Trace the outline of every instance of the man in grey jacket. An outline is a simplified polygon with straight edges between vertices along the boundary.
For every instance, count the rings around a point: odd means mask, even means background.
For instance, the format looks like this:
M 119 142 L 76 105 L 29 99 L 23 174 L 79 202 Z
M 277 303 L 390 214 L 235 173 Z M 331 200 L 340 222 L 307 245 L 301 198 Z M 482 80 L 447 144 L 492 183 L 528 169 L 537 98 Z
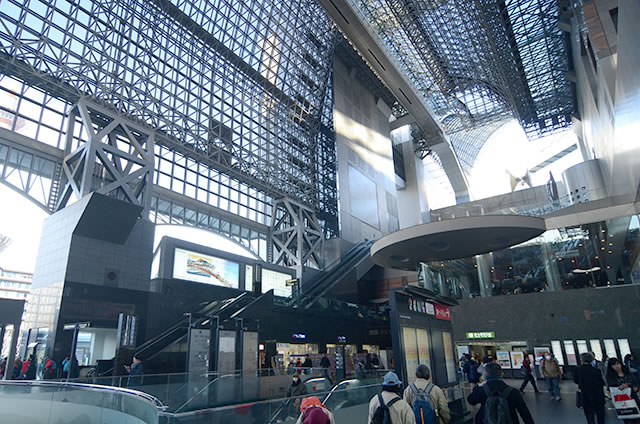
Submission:
M 441 388 L 434 384 L 429 385 L 429 381 L 431 377 L 430 370 L 426 365 L 422 364 L 417 367 L 415 374 L 418 379 L 412 384 L 418 392 L 422 392 L 430 388 L 429 395 L 431 399 L 431 403 L 435 411 L 438 424 L 449 424 L 451 417 L 450 412 L 446 398 Z M 412 408 L 415 397 L 414 389 L 410 386 L 405 389 L 403 398 Z

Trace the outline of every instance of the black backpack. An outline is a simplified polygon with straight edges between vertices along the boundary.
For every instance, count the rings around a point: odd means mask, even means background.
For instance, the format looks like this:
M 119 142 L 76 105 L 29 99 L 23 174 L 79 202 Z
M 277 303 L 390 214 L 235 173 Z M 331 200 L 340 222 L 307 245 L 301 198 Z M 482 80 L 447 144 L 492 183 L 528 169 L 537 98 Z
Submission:
M 489 388 L 487 384 L 485 384 L 484 389 L 487 396 L 485 407 L 485 417 L 484 424 L 513 424 L 513 422 L 507 398 L 512 389 L 508 386 L 501 391 L 494 391 Z
M 389 410 L 392 405 L 401 399 L 399 396 L 393 399 L 387 404 L 385 404 L 381 394 L 378 394 L 379 405 L 374 414 L 371 420 L 371 424 L 391 424 L 390 410 Z

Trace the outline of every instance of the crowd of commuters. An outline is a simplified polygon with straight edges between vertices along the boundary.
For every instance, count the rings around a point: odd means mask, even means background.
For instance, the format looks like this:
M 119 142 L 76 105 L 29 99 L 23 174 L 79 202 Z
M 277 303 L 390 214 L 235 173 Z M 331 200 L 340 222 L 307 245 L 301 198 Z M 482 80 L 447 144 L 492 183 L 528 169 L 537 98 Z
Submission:
M 511 387 L 503 381 L 502 367 L 490 355 L 482 358 L 464 354 L 460 361 L 460 368 L 465 378 L 471 385 L 472 390 L 467 399 L 468 404 L 479 406 L 473 424 L 490 424 L 503 422 L 533 424 L 533 418 L 522 395 L 527 385 L 531 384 L 536 394 L 541 394 L 536 383 L 534 368 L 527 352 L 523 352 L 524 356 L 520 372 L 523 380 L 519 390 Z M 369 400 L 368 424 L 448 424 L 451 419 L 447 398 L 443 390 L 432 382 L 430 368 L 420 364 L 415 371 L 416 380 L 405 387 L 395 372 L 388 372 L 384 377 L 381 391 Z M 627 393 L 639 405 L 640 380 L 639 376 L 640 366 L 631 354 L 625 355 L 623 362 L 616 358 L 605 358 L 600 362 L 592 352 L 580 355 L 581 365 L 572 371 L 573 380 L 577 386 L 576 405 L 582 409 L 588 424 L 604 424 L 606 403 L 614 388 Z M 305 397 L 309 394 L 301 376 L 307 374 L 313 367 L 310 357 L 306 354 L 304 363 L 298 358 L 286 396 L 290 399 L 283 413 L 289 417 L 298 417 L 298 424 L 334 424 L 334 415 L 316 396 Z M 546 381 L 552 401 L 561 401 L 560 382 L 563 377 L 563 369 L 552 353 L 546 353 L 539 363 L 539 374 Z M 39 378 L 49 379 L 77 377 L 79 368 L 76 358 L 67 357 L 58 365 L 50 358 L 43 359 Z M 33 354 L 26 361 L 16 359 L 13 365 L 12 379 L 34 380 L 38 371 L 38 364 Z M 354 360 L 356 378 L 365 378 L 368 371 L 384 369 L 380 359 L 374 354 L 368 354 L 364 361 Z M 143 368 L 141 359 L 134 356 L 132 364 L 124 367 L 128 374 L 127 387 L 136 387 L 142 384 Z M 320 360 L 320 367 L 327 376 L 331 363 L 325 353 Z M 0 361 L 0 379 L 7 370 L 7 358 Z M 639 419 L 626 419 L 624 424 L 640 424 Z
M 71 357 L 68 356 L 63 359 L 59 365 L 51 358 L 45 357 L 39 364 L 34 354 L 30 354 L 24 362 L 19 358 L 14 359 L 12 374 L 9 380 L 32 380 L 41 379 L 45 380 L 64 379 L 72 379 L 80 377 L 80 368 L 77 360 L 75 356 Z M 129 376 L 127 380 L 127 387 L 132 387 L 140 385 L 142 380 L 143 370 L 142 361 L 138 358 L 134 356 L 131 366 L 124 366 Z M 0 380 L 4 379 L 4 375 L 7 369 L 7 358 L 0 359 Z

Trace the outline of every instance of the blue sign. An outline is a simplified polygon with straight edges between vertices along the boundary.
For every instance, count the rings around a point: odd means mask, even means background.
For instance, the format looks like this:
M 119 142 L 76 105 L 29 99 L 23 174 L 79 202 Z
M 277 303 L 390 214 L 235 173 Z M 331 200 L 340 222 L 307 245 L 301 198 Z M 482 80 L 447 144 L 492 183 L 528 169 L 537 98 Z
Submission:
M 346 336 L 338 336 L 337 339 L 338 343 L 342 344 L 346 344 L 347 343 L 347 339 Z
M 291 336 L 295 339 L 306 339 L 306 334 L 299 333 L 295 333 Z

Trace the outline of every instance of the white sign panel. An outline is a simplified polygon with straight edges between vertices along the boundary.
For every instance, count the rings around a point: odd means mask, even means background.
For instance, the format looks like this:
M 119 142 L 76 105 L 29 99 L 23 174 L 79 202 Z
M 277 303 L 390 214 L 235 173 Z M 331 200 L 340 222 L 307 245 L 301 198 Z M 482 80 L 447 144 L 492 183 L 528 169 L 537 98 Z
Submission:
M 552 351 L 556 359 L 561 366 L 565 365 L 564 360 L 562 349 L 560 341 L 551 341 Z
M 578 364 L 577 358 L 575 350 L 573 343 L 573 341 L 569 340 L 564 340 L 564 344 L 565 352 L 567 357 L 567 361 L 569 366 L 577 366 Z
M 576 342 L 578 353 L 579 354 L 588 353 L 589 351 L 587 344 L 588 343 L 584 340 L 577 340 Z
M 231 261 L 182 249 L 175 248 L 173 278 L 238 289 L 239 287 L 239 264 Z
M 272 289 L 274 290 L 274 295 L 284 297 L 290 297 L 292 293 L 292 287 L 286 285 L 286 281 L 293 277 L 289 274 L 283 273 L 263 268 L 262 271 L 262 292 L 265 293 Z
M 591 351 L 595 354 L 595 359 L 602 361 L 603 358 L 603 354 L 600 342 L 600 340 L 596 339 L 591 339 L 590 342 Z
M 246 265 L 245 268 L 245 290 L 250 292 L 253 291 L 253 266 L 251 265 Z
M 604 339 L 603 342 L 604 344 L 605 352 L 608 358 L 615 358 L 617 357 L 617 353 L 615 347 L 615 343 L 613 339 Z
M 618 346 L 623 360 L 626 355 L 631 353 L 629 344 L 628 339 L 618 339 Z

